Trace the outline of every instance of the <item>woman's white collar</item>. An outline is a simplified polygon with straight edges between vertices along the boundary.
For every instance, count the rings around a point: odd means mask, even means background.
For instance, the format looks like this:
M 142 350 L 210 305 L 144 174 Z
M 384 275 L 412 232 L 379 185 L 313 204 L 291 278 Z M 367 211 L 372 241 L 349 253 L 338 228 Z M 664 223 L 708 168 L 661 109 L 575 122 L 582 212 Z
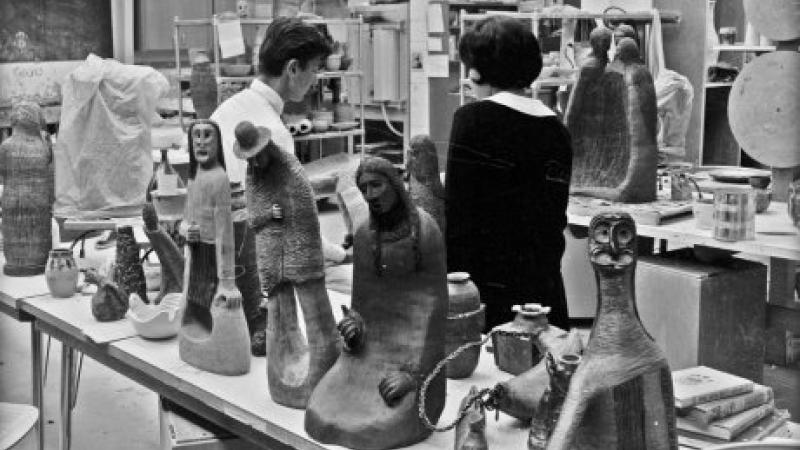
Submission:
M 538 99 L 513 94 L 509 92 L 499 92 L 486 98 L 486 100 L 492 101 L 518 111 L 527 115 L 543 117 L 550 116 L 555 116 L 555 113 Z

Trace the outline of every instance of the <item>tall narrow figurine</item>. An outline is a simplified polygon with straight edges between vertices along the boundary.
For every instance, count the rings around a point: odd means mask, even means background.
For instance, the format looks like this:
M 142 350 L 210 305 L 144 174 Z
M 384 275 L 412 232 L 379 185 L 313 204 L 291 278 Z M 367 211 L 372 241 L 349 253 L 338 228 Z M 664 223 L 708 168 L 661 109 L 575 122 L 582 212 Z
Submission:
M 44 117 L 38 104 L 27 101 L 22 101 L 13 105 L 11 113 L 12 136 L 0 145 L 0 183 L 5 185 L 2 195 L 2 224 L 3 250 L 5 258 L 4 274 L 11 276 L 29 276 L 44 273 L 49 251 L 52 247 L 51 236 L 51 221 L 54 196 L 53 184 L 54 180 L 52 151 L 48 142 L 41 135 Z
M 235 283 L 233 223 L 231 213 L 231 193 L 220 143 L 220 133 L 216 124 L 208 120 L 198 120 L 189 129 L 189 147 L 190 161 L 187 208 L 182 227 L 186 237 L 184 289 L 187 305 L 179 338 L 179 353 L 182 360 L 196 367 L 212 372 L 229 375 L 243 374 L 249 372 L 250 358 L 250 347 L 248 331 L 242 307 L 242 297 Z
M 389 161 L 375 157 L 364 157 L 357 171 L 356 182 L 369 206 L 370 220 L 358 225 L 354 238 L 353 286 L 351 307 L 338 325 L 344 344 L 343 352 L 312 393 L 306 412 L 305 427 L 310 436 L 324 443 L 359 449 L 379 450 L 409 445 L 421 441 L 430 434 L 419 417 L 419 390 L 421 382 L 444 356 L 445 326 L 448 304 L 445 255 L 442 236 L 435 222 L 424 210 L 414 207 L 397 171 Z M 441 372 L 428 387 L 426 401 L 427 415 L 433 422 L 439 418 L 445 401 L 445 377 Z
M 598 306 L 595 321 L 583 359 L 572 377 L 560 416 L 547 446 L 547 450 L 588 449 L 618 450 L 627 449 L 677 449 L 673 395 L 671 373 L 666 357 L 641 324 L 636 307 L 634 285 L 635 268 L 637 256 L 635 223 L 629 215 L 624 213 L 605 213 L 593 217 L 589 227 L 589 258 L 594 268 L 598 287 Z
M 441 232 L 445 234 L 445 191 L 441 181 L 436 148 L 432 140 L 426 135 L 417 135 L 412 138 L 410 142 L 409 158 L 407 167 L 409 175 L 409 191 L 414 204 L 429 213 L 436 221 Z
M 256 127 L 249 121 L 239 123 L 235 129 L 236 139 L 233 150 L 237 157 L 248 161 L 246 184 L 246 196 L 249 225 L 254 234 L 257 253 L 257 263 L 262 290 L 268 294 L 268 311 L 266 335 L 267 347 L 267 373 L 270 395 L 276 403 L 295 408 L 304 408 L 313 388 L 334 362 L 338 354 L 335 324 L 325 285 L 321 236 L 313 190 L 301 164 L 291 149 L 283 149 L 271 140 L 271 132 L 265 127 Z M 299 301 L 305 322 L 306 339 L 300 332 L 297 309 Z

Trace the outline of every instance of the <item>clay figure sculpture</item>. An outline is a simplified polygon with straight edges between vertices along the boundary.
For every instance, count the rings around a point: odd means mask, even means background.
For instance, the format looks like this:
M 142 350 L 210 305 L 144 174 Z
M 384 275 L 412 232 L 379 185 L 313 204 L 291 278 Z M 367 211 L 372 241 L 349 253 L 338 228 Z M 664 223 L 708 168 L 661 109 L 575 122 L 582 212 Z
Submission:
M 102 275 L 93 269 L 88 269 L 85 274 L 85 282 L 97 285 L 97 290 L 93 295 L 91 299 L 91 311 L 96 320 L 103 322 L 120 320 L 124 317 L 129 307 L 128 292 L 117 283 Z
M 537 365 L 523 373 L 499 384 L 496 390 L 503 393 L 496 400 L 499 410 L 522 421 L 529 421 L 536 415 L 546 390 L 550 383 L 550 374 L 548 370 L 546 359 L 542 359 Z M 565 338 L 556 340 L 541 342 L 543 349 L 549 354 L 553 355 L 555 360 L 559 360 L 562 356 L 570 354 L 575 355 L 581 355 L 584 348 L 582 340 L 576 330 L 571 330 Z
M 158 295 L 152 300 L 155 305 L 159 304 L 168 293 L 183 293 L 184 258 L 181 250 L 168 233 L 159 225 L 157 213 L 152 203 L 146 203 L 143 208 L 142 215 L 144 225 L 143 229 L 160 262 L 161 280 Z M 148 299 L 139 297 L 142 302 L 149 303 Z
M 442 235 L 431 216 L 413 204 L 394 165 L 381 157 L 364 157 L 356 173 L 357 184 L 369 206 L 370 219 L 358 226 L 354 238 L 353 257 L 354 261 L 351 309 L 345 310 L 345 318 L 337 325 L 343 339 L 343 351 L 334 365 L 318 384 L 309 401 L 305 418 L 305 428 L 309 435 L 320 442 L 358 449 L 380 450 L 410 445 L 425 439 L 431 432 L 419 418 L 421 382 L 444 356 L 446 318 L 448 303 L 445 256 Z M 445 401 L 445 375 L 440 372 L 428 387 L 425 413 L 434 422 L 440 417 Z
M 634 40 L 625 37 L 619 41 L 614 61 L 609 64 L 607 54 L 612 34 L 608 28 L 598 27 L 590 33 L 592 52 L 581 68 L 565 114 L 565 122 L 572 137 L 574 150 L 571 193 L 627 203 L 655 201 L 656 191 L 657 142 L 657 115 L 655 91 L 652 75 L 640 61 L 638 48 Z
M 198 120 L 189 127 L 189 151 L 190 159 L 187 208 L 181 228 L 187 240 L 185 251 L 184 292 L 186 307 L 179 335 L 179 355 L 182 360 L 194 366 L 207 371 L 227 375 L 240 375 L 248 372 L 250 365 L 249 337 L 242 307 L 242 297 L 235 283 L 233 222 L 231 215 L 231 195 L 229 181 L 225 171 L 219 129 L 214 122 L 207 120 Z
M 485 407 L 479 401 L 473 403 L 467 410 L 467 412 L 461 420 L 457 423 L 455 430 L 455 435 L 454 450 L 488 450 L 488 444 L 485 434 L 486 423 L 485 412 Z M 472 386 L 469 392 L 462 401 L 458 411 L 462 411 L 470 399 L 477 395 L 478 391 L 477 387 Z
M 338 354 L 335 322 L 325 286 L 323 257 L 318 214 L 311 184 L 293 150 L 281 148 L 271 141 L 271 132 L 265 127 L 256 128 L 251 122 L 241 122 L 235 129 L 236 140 L 233 150 L 237 157 L 248 161 L 246 180 L 246 196 L 249 225 L 255 237 L 258 270 L 262 290 L 268 294 L 266 339 L 267 343 L 267 374 L 270 396 L 276 403 L 295 408 L 304 408 L 313 388 L 334 362 Z M 305 323 L 305 339 L 300 331 L 296 305 L 299 301 Z
M 134 237 L 132 226 L 122 226 L 117 228 L 116 251 L 113 279 L 125 293 L 126 303 L 129 294 L 134 293 L 138 294 L 142 299 L 146 299 L 146 283 L 144 273 L 139 254 L 139 246 Z
M 441 181 L 435 144 L 427 135 L 418 135 L 411 138 L 407 167 L 409 178 L 409 191 L 414 204 L 429 213 L 437 223 L 441 232 L 445 233 L 445 191 Z
M 580 361 L 580 356 L 573 354 L 564 354 L 557 361 L 552 354 L 548 353 L 545 358 L 545 363 L 550 380 L 550 384 L 541 397 L 539 405 L 532 421 L 528 442 L 528 450 L 544 450 L 557 421 L 572 377 Z
M 38 104 L 27 101 L 14 103 L 11 113 L 12 136 L 0 144 L 0 184 L 4 184 L 1 201 L 2 221 L 3 251 L 5 257 L 4 274 L 11 276 L 30 276 L 44 273 L 49 251 L 52 247 L 51 230 L 52 207 L 54 199 L 54 180 L 53 157 L 50 145 L 42 136 L 41 132 L 44 124 L 44 116 Z
M 151 339 L 166 339 L 177 335 L 180 328 L 183 311 L 185 303 L 182 293 L 167 293 L 159 304 L 147 304 L 134 292 L 129 298 L 129 307 L 124 316 L 129 319 L 137 333 L 144 338 Z
M 557 423 L 547 446 L 548 450 L 575 449 L 677 449 L 674 403 L 671 373 L 666 357 L 641 324 L 636 307 L 634 286 L 635 268 L 637 256 L 635 223 L 629 215 L 624 213 L 605 213 L 594 216 L 589 225 L 589 257 L 594 269 L 598 287 L 598 306 L 595 320 L 583 358 L 573 377 Z

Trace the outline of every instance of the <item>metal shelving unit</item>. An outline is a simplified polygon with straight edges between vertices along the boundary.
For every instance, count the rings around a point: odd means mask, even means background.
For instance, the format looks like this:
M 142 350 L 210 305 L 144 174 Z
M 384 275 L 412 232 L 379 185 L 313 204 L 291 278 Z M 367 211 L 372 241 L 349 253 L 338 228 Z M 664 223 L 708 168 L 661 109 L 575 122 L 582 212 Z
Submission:
M 173 34 L 173 44 L 175 55 L 176 70 L 179 81 L 186 81 L 191 77 L 182 73 L 180 53 L 181 53 L 180 32 L 181 27 L 212 27 L 213 63 L 217 84 L 226 83 L 250 83 L 256 76 L 223 76 L 222 71 L 218 29 L 220 22 L 231 19 L 215 14 L 209 19 L 180 19 L 177 15 L 174 19 Z M 338 138 L 348 138 L 347 147 L 349 153 L 353 154 L 355 147 L 354 138 L 359 135 L 361 147 L 365 145 L 365 119 L 364 104 L 362 100 L 359 104 L 360 117 L 356 120 L 360 125 L 355 129 L 339 131 L 332 130 L 320 133 L 311 133 L 293 137 L 296 142 L 311 141 Z M 336 71 L 322 71 L 317 74 L 318 81 L 333 79 L 355 78 L 359 80 L 360 99 L 366 98 L 364 78 L 364 71 L 359 67 Z M 356 36 L 360 36 L 364 22 L 360 15 L 356 18 L 340 19 L 304 19 L 307 23 L 314 24 L 352 26 L 356 27 Z M 239 21 L 242 26 L 267 26 L 273 21 L 269 19 L 254 19 L 240 18 Z M 183 94 L 179 88 L 179 118 L 181 126 L 185 128 Z M 360 63 L 364 56 L 360 38 L 357 44 L 358 53 L 353 58 L 353 64 Z M 221 90 L 218 89 L 218 104 L 220 101 Z

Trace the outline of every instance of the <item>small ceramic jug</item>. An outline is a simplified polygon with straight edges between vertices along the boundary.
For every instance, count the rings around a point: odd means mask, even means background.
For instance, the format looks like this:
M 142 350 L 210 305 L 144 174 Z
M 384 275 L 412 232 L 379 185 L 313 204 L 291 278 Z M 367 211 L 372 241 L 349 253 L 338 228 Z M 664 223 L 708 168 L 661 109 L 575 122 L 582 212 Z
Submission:
M 59 297 L 64 298 L 71 297 L 76 291 L 79 269 L 73 257 L 70 249 L 55 248 L 50 251 L 45 271 L 45 278 L 50 292 L 53 297 Z
M 449 304 L 446 331 L 445 353 L 449 355 L 462 345 L 481 340 L 481 331 L 484 327 L 485 317 L 485 305 L 481 304 L 479 291 L 466 272 L 454 272 L 447 275 Z M 456 379 L 469 377 L 477 366 L 480 354 L 480 347 L 476 346 L 468 349 L 446 364 L 446 377 Z

